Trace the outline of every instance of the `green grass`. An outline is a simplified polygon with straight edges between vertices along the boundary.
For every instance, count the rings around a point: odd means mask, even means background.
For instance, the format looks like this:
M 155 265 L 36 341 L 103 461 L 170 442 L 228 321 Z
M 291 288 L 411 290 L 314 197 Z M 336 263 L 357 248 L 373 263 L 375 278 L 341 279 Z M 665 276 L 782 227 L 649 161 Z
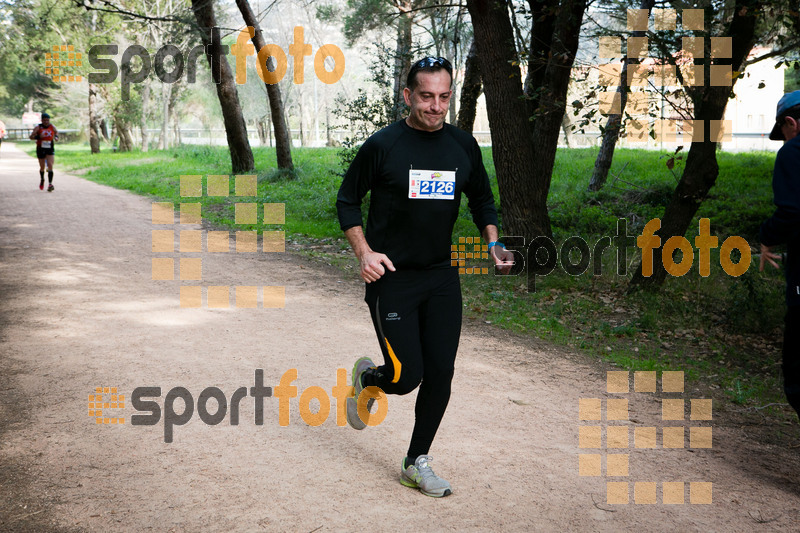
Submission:
M 560 269 L 536 279 L 536 292 L 527 291 L 527 277 L 462 276 L 466 316 L 515 333 L 532 336 L 579 351 L 592 358 L 629 370 L 684 370 L 688 383 L 726 400 L 741 411 L 770 403 L 784 403 L 779 371 L 784 284 L 781 272 L 758 273 L 756 263 L 739 279 L 726 275 L 719 266 L 718 252 L 712 253 L 710 277 L 699 277 L 696 257 L 692 271 L 680 278 L 670 278 L 658 292 L 627 292 L 629 278 L 639 261 L 638 248 L 628 251 L 628 273 L 617 276 L 613 248 L 602 255 L 603 276 L 569 276 Z M 581 236 L 592 246 L 602 235 L 614 235 L 618 217 L 628 220 L 628 234 L 637 235 L 648 220 L 662 216 L 684 164 L 679 159 L 671 172 L 665 164 L 671 153 L 618 148 L 606 188 L 595 194 L 586 191 L 597 149 L 562 149 L 558 152 L 549 198 L 550 215 L 557 245 L 571 235 Z M 286 203 L 286 233 L 295 241 L 323 241 L 331 252 L 347 248 L 336 219 L 335 194 L 341 181 L 336 149 L 293 149 L 294 173 L 277 173 L 274 149 L 254 148 L 259 193 L 245 201 Z M 60 145 L 56 166 L 79 172 L 87 179 L 169 202 L 180 202 L 180 175 L 231 174 L 227 147 L 188 146 L 164 151 L 89 154 L 85 145 Z M 754 247 L 759 224 L 772 213 L 771 175 L 774 153 L 718 153 L 720 176 L 695 218 L 711 218 L 711 233 L 721 238 L 740 234 Z M 201 198 L 204 218 L 214 226 L 243 229 L 262 229 L 262 225 L 243 227 L 234 225 L 234 197 Z M 358 276 L 352 256 L 314 250 L 308 253 Z M 453 236 L 478 236 L 464 203 Z M 484 159 L 498 199 L 490 148 L 484 148 Z M 770 415 L 790 421 L 794 415 L 787 408 L 769 409 Z M 692 242 L 698 228 L 696 219 L 685 236 Z

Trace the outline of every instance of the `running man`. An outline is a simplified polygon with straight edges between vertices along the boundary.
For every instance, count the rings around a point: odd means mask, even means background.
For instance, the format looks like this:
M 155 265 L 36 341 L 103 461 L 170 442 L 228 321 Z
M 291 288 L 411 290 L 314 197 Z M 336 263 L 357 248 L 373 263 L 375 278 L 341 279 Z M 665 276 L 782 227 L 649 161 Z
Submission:
M 54 142 L 58 140 L 58 136 L 56 128 L 50 122 L 50 116 L 46 113 L 42 113 L 41 118 L 43 122 L 35 127 L 30 137 L 31 140 L 36 140 L 37 144 L 36 150 L 40 168 L 40 182 L 39 186 L 40 190 L 44 190 L 44 178 L 45 162 L 47 165 L 49 185 L 47 191 L 51 193 L 54 189 L 53 184 Z
M 415 423 L 406 457 L 402 459 L 400 482 L 429 496 L 442 497 L 453 493 L 449 483 L 432 472 L 429 451 L 449 400 L 462 319 L 462 304 L 458 269 L 451 266 L 452 231 L 459 212 L 461 193 L 466 193 L 472 216 L 501 272 L 507 273 L 513 264 L 513 256 L 498 240 L 497 215 L 489 182 L 478 144 L 472 136 L 444 122 L 452 93 L 452 66 L 447 59 L 428 57 L 414 63 L 409 72 L 403 98 L 410 109 L 408 117 L 385 128 L 370 137 L 359 150 L 345 176 L 336 200 L 340 225 L 360 262 L 360 273 L 366 284 L 366 298 L 385 363 L 377 367 L 368 356 L 357 359 L 353 372 L 354 398 L 347 399 L 347 419 L 352 428 L 362 429 L 366 426 L 357 413 L 357 397 L 365 387 L 377 387 L 387 394 L 407 395 L 419 386 L 415 409 Z M 365 237 L 362 227 L 361 202 L 368 190 L 371 196 Z
M 767 261 L 777 269 L 780 256 L 772 251 L 773 247 L 779 244 L 787 243 L 786 269 L 785 273 L 787 286 L 786 291 L 787 312 L 785 316 L 785 328 L 782 355 L 782 366 L 784 377 L 784 390 L 788 401 L 800 417 L 800 187 L 800 111 L 800 90 L 784 95 L 778 102 L 776 114 L 776 123 L 768 138 L 772 140 L 780 140 L 785 142 L 776 155 L 772 182 L 776 212 L 761 225 L 759 239 L 761 243 L 760 271 Z
M 6 127 L 4 123 L 5 122 L 0 121 L 0 148 L 2 145 L 2 141 L 6 134 Z

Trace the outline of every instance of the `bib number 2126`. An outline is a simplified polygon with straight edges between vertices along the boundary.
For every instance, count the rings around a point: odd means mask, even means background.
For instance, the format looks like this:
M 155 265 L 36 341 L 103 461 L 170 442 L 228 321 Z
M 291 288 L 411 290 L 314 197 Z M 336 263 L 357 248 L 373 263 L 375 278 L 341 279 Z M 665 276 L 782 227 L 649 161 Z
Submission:
M 409 199 L 446 199 L 450 200 L 454 199 L 455 185 L 455 171 L 413 170 L 409 170 Z

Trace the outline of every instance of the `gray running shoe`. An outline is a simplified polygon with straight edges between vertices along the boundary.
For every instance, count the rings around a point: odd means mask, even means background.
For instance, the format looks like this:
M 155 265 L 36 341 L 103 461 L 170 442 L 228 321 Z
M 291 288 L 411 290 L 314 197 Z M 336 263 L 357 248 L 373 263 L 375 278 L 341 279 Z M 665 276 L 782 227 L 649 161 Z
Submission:
M 368 357 L 362 357 L 355 362 L 352 374 L 352 385 L 354 388 L 354 397 L 346 399 L 346 417 L 350 426 L 360 431 L 366 427 L 366 423 L 362 421 L 358 414 L 357 405 L 357 401 L 360 394 L 364 387 L 361 382 L 361 375 L 369 368 L 375 368 L 373 361 Z M 375 399 L 369 399 L 367 406 L 367 411 L 371 408 Z
M 433 497 L 444 497 L 452 494 L 452 489 L 449 483 L 445 480 L 437 476 L 432 470 L 429 463 L 432 461 L 432 457 L 428 455 L 422 455 L 417 458 L 414 465 L 405 467 L 405 457 L 401 462 L 401 473 L 400 482 L 405 486 L 419 489 L 423 494 Z

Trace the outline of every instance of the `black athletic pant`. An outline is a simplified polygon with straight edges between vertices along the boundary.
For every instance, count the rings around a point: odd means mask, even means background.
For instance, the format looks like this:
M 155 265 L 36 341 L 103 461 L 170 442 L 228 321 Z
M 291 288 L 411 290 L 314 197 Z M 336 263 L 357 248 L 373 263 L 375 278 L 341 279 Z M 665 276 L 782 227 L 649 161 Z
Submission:
M 415 424 L 408 452 L 409 458 L 427 454 L 448 404 L 462 320 L 462 303 L 459 277 L 456 268 L 388 272 L 377 281 L 366 285 L 365 300 L 369 307 L 385 362 L 374 375 L 374 384 L 388 394 L 408 394 L 419 386 L 415 409 Z
M 784 377 L 784 388 L 788 401 L 800 417 L 800 307 L 796 306 L 788 306 L 787 313 L 785 319 L 785 329 L 783 349 L 783 358 L 782 365 Z

